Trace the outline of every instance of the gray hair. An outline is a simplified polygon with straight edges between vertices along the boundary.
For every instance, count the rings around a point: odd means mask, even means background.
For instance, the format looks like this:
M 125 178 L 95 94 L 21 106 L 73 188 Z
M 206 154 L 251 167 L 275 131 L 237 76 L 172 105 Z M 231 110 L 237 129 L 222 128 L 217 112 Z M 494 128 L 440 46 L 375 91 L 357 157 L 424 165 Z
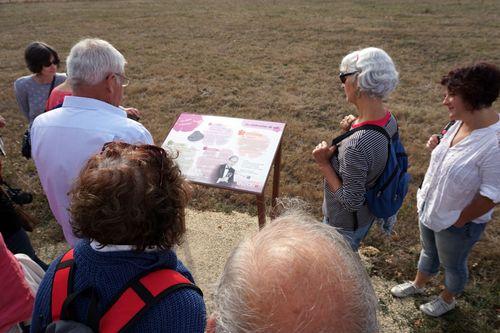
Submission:
M 94 85 L 105 79 L 105 77 L 111 73 L 123 74 L 126 61 L 122 54 L 108 42 L 101 39 L 92 38 L 90 39 L 83 39 L 73 46 L 67 58 L 67 72 L 68 78 L 73 89 L 77 86 L 83 84 L 90 85 Z
M 378 48 L 370 47 L 350 53 L 344 57 L 339 68 L 341 72 L 357 72 L 357 83 L 360 90 L 368 94 L 369 96 L 384 99 L 395 89 L 399 81 L 399 75 L 391 58 L 384 50 Z
M 342 237 L 333 227 L 316 221 L 309 216 L 297 212 L 293 212 L 270 223 L 254 236 L 241 242 L 232 252 L 227 262 L 215 292 L 216 333 L 275 333 L 279 332 L 296 333 L 314 332 L 318 333 L 335 332 L 378 332 L 378 324 L 376 314 L 377 300 L 367 274 L 359 259 Z

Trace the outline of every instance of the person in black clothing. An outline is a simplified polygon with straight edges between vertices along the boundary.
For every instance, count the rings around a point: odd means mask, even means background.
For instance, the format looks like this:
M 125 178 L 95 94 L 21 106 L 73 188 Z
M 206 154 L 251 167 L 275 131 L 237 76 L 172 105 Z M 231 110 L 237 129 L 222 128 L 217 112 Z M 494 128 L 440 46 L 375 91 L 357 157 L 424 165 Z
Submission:
M 234 156 L 229 157 L 227 163 L 219 166 L 217 171 L 217 175 L 215 181 L 217 184 L 228 185 L 226 186 L 231 186 L 234 184 L 234 180 L 235 170 L 233 167 L 238 161 L 239 160 L 238 156 L 232 155 Z
M 21 218 L 17 212 L 12 201 L 3 189 L 0 189 L 0 232 L 2 235 L 8 248 L 13 254 L 23 253 L 27 255 L 45 270 L 46 270 L 48 266 L 38 258 L 33 248 L 29 238 L 22 226 L 22 222 Z M 2 177 L 2 166 L 0 160 L 0 185 L 4 184 Z M 0 128 L 5 126 L 5 119 L 0 116 Z

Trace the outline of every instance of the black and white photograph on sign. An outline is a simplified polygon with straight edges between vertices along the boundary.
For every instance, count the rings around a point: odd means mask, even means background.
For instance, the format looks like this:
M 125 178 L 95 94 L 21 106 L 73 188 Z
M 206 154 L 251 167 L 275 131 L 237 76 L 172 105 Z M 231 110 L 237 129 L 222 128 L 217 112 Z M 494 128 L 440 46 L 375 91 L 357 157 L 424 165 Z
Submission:
M 233 155 L 233 156 L 229 157 L 226 163 L 219 166 L 215 179 L 215 183 L 228 186 L 232 186 L 234 183 L 235 170 L 234 167 L 235 165 L 238 161 L 239 160 L 237 156 Z
M 168 134 L 162 146 L 166 150 L 179 154 L 176 161 L 184 175 L 192 181 L 217 187 L 226 187 L 258 194 L 262 193 L 271 166 L 282 136 L 285 124 L 281 123 L 256 120 L 182 113 Z

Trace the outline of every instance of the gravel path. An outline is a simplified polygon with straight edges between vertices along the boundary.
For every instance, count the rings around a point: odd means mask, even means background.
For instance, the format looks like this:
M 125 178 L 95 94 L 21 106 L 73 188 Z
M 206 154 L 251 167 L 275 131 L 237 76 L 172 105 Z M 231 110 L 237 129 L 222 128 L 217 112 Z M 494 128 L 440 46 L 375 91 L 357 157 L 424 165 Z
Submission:
M 176 251 L 179 257 L 190 270 L 194 277 L 198 286 L 203 290 L 208 313 L 212 313 L 213 305 L 213 296 L 212 291 L 223 269 L 226 259 L 233 248 L 240 240 L 257 232 L 258 228 L 257 218 L 243 213 L 233 213 L 229 214 L 204 211 L 189 210 L 187 212 L 187 232 L 184 242 Z M 382 332 L 410 332 L 409 323 L 415 320 L 415 300 L 398 300 L 393 298 L 388 291 L 393 282 L 384 280 L 375 276 L 371 279 L 380 302 L 379 317 Z M 35 243 L 39 256 L 48 262 L 67 249 L 67 245 L 63 242 L 46 244 Z M 378 250 L 371 248 L 366 248 L 360 250 L 363 262 L 366 267 L 370 268 L 370 259 Z M 35 233 L 42 233 L 46 230 L 37 229 Z M 370 253 L 365 257 L 363 253 Z
M 240 240 L 257 232 L 258 228 L 257 217 L 253 217 L 246 214 L 238 213 L 227 214 L 212 212 L 202 212 L 189 210 L 187 215 L 188 227 L 187 236 L 183 245 L 177 251 L 180 258 L 189 268 L 193 274 L 197 283 L 204 292 L 208 313 L 211 313 L 213 306 L 213 297 L 212 292 L 219 276 L 223 269 L 226 259 L 233 248 Z M 395 283 L 372 276 L 372 282 L 380 302 L 379 317 L 382 332 L 396 332 L 401 333 L 410 332 L 408 321 L 415 313 L 414 299 L 398 300 L 393 298 L 388 290 Z M 361 256 L 366 267 L 370 266 L 369 257 Z

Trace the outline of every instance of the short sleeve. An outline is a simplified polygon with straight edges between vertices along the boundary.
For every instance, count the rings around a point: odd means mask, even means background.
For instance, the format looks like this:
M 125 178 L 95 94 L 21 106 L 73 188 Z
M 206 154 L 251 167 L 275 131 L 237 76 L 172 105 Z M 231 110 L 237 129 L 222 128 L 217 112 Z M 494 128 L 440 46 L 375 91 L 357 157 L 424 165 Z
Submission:
M 29 122 L 29 111 L 28 94 L 25 85 L 22 83 L 24 82 L 21 77 L 20 79 L 15 80 L 14 87 L 14 91 L 17 103 L 19 108 L 22 113 L 27 119 Z

